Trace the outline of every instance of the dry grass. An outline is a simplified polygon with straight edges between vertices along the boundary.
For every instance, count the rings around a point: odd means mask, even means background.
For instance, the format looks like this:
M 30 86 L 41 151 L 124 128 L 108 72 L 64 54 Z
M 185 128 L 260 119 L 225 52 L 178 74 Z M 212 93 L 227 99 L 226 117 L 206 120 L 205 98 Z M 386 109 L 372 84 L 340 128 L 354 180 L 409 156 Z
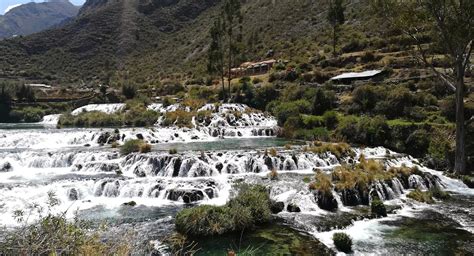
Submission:
M 366 188 L 375 181 L 382 180 L 387 180 L 391 179 L 396 176 L 393 172 L 386 171 L 384 166 L 378 161 L 372 159 L 368 160 L 362 155 L 359 162 L 353 166 L 342 166 L 335 168 L 333 174 L 333 178 L 336 182 L 336 188 L 341 189 Z
M 319 171 L 316 175 L 315 177 L 315 181 L 311 183 L 310 182 L 309 189 L 312 190 L 317 190 L 326 194 L 331 193 L 332 188 L 333 186 L 331 178 L 331 176 Z
M 139 152 L 142 153 L 146 153 L 151 152 L 152 146 L 150 144 L 146 143 L 141 143 L 143 144 L 140 144 L 139 148 Z
M 275 148 L 271 148 L 269 151 L 269 154 L 274 157 L 277 156 L 277 150 Z
M 272 169 L 270 172 L 269 176 L 271 180 L 275 180 L 278 179 L 278 173 L 276 169 Z
M 342 157 L 343 156 L 350 156 L 354 155 L 354 152 L 349 144 L 345 143 L 330 143 L 318 141 L 315 141 L 313 146 L 306 149 L 314 153 L 319 154 L 323 153 L 330 152 L 338 158 Z

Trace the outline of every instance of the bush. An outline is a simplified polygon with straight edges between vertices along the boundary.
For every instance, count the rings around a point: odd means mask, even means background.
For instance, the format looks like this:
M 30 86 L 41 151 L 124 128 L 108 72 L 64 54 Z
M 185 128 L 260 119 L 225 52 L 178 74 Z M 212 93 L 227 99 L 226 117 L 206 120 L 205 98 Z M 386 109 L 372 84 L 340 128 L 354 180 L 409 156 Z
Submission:
M 386 217 L 387 215 L 387 213 L 386 208 L 384 204 L 380 199 L 376 198 L 377 199 L 372 200 L 371 205 L 371 212 L 372 216 L 377 217 Z
M 325 91 L 321 89 L 317 89 L 316 92 L 314 99 L 313 98 L 312 114 L 317 115 L 321 115 L 327 111 L 332 109 L 335 107 L 336 103 L 336 99 L 335 94 L 329 91 Z
M 283 126 L 288 118 L 291 117 L 299 116 L 301 114 L 309 114 L 311 109 L 310 103 L 308 101 L 304 100 L 300 100 L 296 101 L 279 103 L 273 110 L 273 114 L 277 117 L 278 123 L 281 126 Z
M 338 250 L 343 252 L 346 253 L 350 253 L 352 250 L 352 240 L 350 236 L 344 233 L 339 233 L 339 232 L 333 234 L 333 241 L 335 246 Z
M 271 217 L 270 207 L 271 203 L 268 193 L 264 187 L 256 185 L 254 186 L 244 185 L 240 187 L 238 195 L 232 199 L 224 206 L 213 206 L 203 205 L 183 210 L 178 213 L 176 217 L 176 230 L 182 234 L 192 236 L 205 236 L 218 235 L 231 232 L 240 231 L 246 229 L 253 229 L 256 225 L 260 225 L 269 222 Z
M 127 141 L 121 146 L 120 151 L 122 155 L 127 155 L 134 152 L 140 152 L 142 148 L 146 150 L 146 147 L 148 147 L 143 145 L 147 144 L 142 140 L 134 139 L 136 140 L 129 140 Z
M 324 113 L 323 117 L 324 123 L 327 128 L 332 130 L 333 129 L 335 128 L 338 122 L 338 120 L 337 113 L 334 111 L 328 111 Z
M 172 154 L 177 154 L 178 153 L 177 149 L 173 148 L 171 149 L 169 149 L 168 153 L 174 155 Z
M 407 196 L 407 197 L 420 202 L 427 203 L 429 204 L 434 203 L 431 192 L 427 191 L 422 191 L 418 189 L 414 189 L 416 190 L 410 192 Z
M 14 217 L 20 226 L 12 230 L 1 230 L 2 234 L 2 238 L 0 241 L 0 254 L 3 255 L 107 255 L 130 255 L 132 246 L 128 240 L 130 235 L 122 236 L 118 236 L 118 239 L 112 239 L 102 240 L 99 232 L 91 231 L 92 223 L 80 220 L 77 217 L 70 221 L 66 217 L 66 212 L 54 213 L 54 207 L 58 205 L 59 201 L 54 193 L 50 192 L 48 194 L 47 207 L 43 208 L 36 204 L 32 204 L 26 211 L 22 210 L 15 210 Z M 40 218 L 31 224 L 29 217 L 35 214 L 39 214 Z
M 121 89 L 122 91 L 122 95 L 127 99 L 132 99 L 136 96 L 137 92 L 137 90 L 135 86 L 133 85 L 127 85 L 123 84 Z
M 139 147 L 139 152 L 142 153 L 146 153 L 151 152 L 152 146 L 150 144 L 146 143 L 142 143 Z

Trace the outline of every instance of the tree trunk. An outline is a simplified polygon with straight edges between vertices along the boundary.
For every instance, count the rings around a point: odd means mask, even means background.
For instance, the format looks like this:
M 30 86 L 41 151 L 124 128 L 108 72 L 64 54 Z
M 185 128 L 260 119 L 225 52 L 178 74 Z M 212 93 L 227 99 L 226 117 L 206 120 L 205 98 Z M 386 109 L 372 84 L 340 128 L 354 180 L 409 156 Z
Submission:
M 226 96 L 225 85 L 224 74 L 222 74 L 221 79 L 222 88 L 223 98 L 223 102 L 227 101 L 226 100 Z
M 336 56 L 336 26 L 333 26 L 333 56 Z
M 461 174 L 465 174 L 466 170 L 465 137 L 466 137 L 465 130 L 464 102 L 464 96 L 465 92 L 464 83 L 464 71 L 462 61 L 458 60 L 456 64 L 456 144 L 455 161 L 455 165 L 454 169 L 456 173 Z
M 231 83 L 232 77 L 231 73 L 232 65 L 232 33 L 229 33 L 229 47 L 228 64 L 228 88 L 229 102 L 231 99 Z

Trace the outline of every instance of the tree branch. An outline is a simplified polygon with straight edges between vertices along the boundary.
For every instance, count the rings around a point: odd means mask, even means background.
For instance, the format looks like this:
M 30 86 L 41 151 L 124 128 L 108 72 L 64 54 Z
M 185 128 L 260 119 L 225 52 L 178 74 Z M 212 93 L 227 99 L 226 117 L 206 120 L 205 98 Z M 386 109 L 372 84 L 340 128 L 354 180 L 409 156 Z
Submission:
M 463 64 L 463 69 L 464 71 L 469 63 L 470 59 L 470 57 L 471 53 L 472 55 L 473 47 L 473 40 L 470 40 L 470 41 L 467 46 L 466 56 L 464 58 L 462 66 Z

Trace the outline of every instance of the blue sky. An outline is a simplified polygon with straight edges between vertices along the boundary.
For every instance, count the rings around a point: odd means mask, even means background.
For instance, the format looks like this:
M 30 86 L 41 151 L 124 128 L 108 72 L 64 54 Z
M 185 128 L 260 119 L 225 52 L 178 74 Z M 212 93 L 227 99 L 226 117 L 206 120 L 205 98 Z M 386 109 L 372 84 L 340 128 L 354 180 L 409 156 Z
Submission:
M 5 10 L 9 7 L 13 6 L 30 2 L 43 2 L 46 0 L 0 0 L 0 14 L 4 14 Z M 86 1 L 84 0 L 71 0 L 69 1 L 76 5 L 81 5 Z

